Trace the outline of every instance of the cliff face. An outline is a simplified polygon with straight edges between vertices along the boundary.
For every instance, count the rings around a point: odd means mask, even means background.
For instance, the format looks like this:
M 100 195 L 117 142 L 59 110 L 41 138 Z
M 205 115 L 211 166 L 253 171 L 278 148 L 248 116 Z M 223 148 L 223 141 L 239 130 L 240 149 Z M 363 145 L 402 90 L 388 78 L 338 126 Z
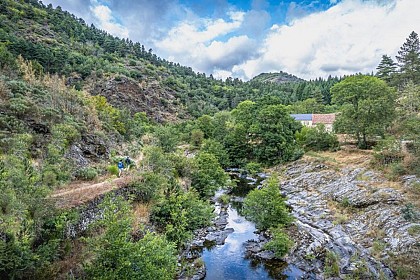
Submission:
M 281 184 L 281 191 L 287 196 L 293 215 L 296 219 L 295 226 L 292 230 L 296 244 L 286 260 L 302 269 L 321 277 L 342 276 L 347 275 L 364 279 L 376 279 L 380 277 L 387 279 L 394 279 L 399 270 L 404 269 L 408 275 L 419 275 L 418 267 L 420 254 L 419 246 L 420 238 L 418 230 L 419 222 L 414 214 L 413 219 L 404 214 L 410 202 L 404 193 L 409 184 L 419 179 L 413 178 L 408 178 L 405 185 L 400 185 L 385 179 L 380 173 L 372 171 L 361 165 L 352 165 L 342 166 L 335 164 L 330 164 L 322 160 L 308 157 L 288 165 L 283 172 L 283 180 Z
M 187 115 L 175 98 L 175 92 L 161 86 L 158 81 L 136 81 L 123 76 L 118 78 L 105 78 L 95 82 L 86 88 L 92 95 L 101 95 L 106 97 L 107 101 L 115 107 L 128 110 L 132 114 L 139 112 L 145 112 L 152 120 L 159 122 L 174 121 L 178 120 L 178 115 Z

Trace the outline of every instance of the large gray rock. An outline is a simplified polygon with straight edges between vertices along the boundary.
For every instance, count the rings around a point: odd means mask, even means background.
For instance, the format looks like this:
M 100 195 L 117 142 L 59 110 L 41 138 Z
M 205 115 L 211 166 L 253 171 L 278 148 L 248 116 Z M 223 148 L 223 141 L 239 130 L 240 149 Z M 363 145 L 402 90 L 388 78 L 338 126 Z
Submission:
M 341 170 L 333 170 L 324 165 L 302 160 L 289 165 L 284 172 L 286 179 L 281 184 L 281 192 L 287 196 L 287 203 L 293 209 L 292 214 L 296 219 L 295 223 L 296 229 L 293 233 L 296 245 L 287 256 L 287 261 L 306 271 L 310 271 L 322 278 L 324 270 L 324 261 L 327 250 L 333 252 L 339 259 L 340 274 L 353 274 L 362 263 L 367 269 L 365 277 L 377 278 L 381 276 L 390 279 L 394 279 L 394 274 L 382 261 L 388 251 L 395 255 L 408 253 L 419 244 L 419 236 L 411 236 L 406 229 L 416 224 L 404 219 L 401 210 L 406 203 L 401 192 L 390 187 L 382 176 L 376 172 L 359 168 L 348 167 Z M 375 252 L 374 246 L 375 242 L 383 246 L 383 252 Z

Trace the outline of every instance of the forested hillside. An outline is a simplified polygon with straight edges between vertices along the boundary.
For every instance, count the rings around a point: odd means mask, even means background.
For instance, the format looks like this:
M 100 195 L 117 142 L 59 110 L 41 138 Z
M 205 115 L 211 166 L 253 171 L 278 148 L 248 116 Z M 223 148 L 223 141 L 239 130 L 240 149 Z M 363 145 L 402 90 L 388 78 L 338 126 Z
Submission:
M 372 165 L 390 179 L 399 183 L 403 175 L 410 175 L 414 183 L 420 171 L 420 45 L 417 34 L 413 32 L 402 46 L 395 63 L 391 57 L 384 55 L 375 76 L 358 74 L 348 77 L 334 77 L 305 81 L 285 72 L 262 74 L 247 82 L 237 79 L 220 80 L 159 57 L 139 42 L 114 37 L 67 12 L 35 0 L 1 0 L 0 5 L 0 279 L 173 279 L 189 273 L 199 261 L 192 265 L 180 257 L 198 229 L 211 228 L 214 206 L 210 199 L 221 187 L 231 190 L 237 187 L 225 171 L 233 167 L 244 173 L 254 175 L 264 170 L 281 172 L 288 163 L 300 159 L 306 152 L 337 151 L 343 143 L 362 149 L 373 149 Z M 273 174 L 262 192 L 254 189 L 246 200 L 244 213 L 264 232 L 272 230 L 270 248 L 278 257 L 284 256 L 294 243 L 285 233 L 294 222 L 278 189 L 277 173 Z M 339 143 L 337 135 L 326 130 L 324 126 L 305 127 L 291 117 L 290 113 L 336 113 L 335 132 L 345 135 L 345 141 Z M 87 181 L 88 186 L 103 186 L 105 182 L 111 193 L 95 196 L 88 202 L 82 200 L 66 204 L 78 207 L 69 209 L 58 202 L 60 193 L 83 189 Z M 418 184 L 408 190 L 410 196 L 404 211 L 406 222 L 417 223 L 420 216 L 418 208 Z M 120 179 L 117 163 L 129 156 L 133 159 L 126 163 Z M 325 250 L 317 256 L 325 266 L 330 261 Z M 262 205 L 260 200 L 264 200 L 264 208 L 274 209 L 270 214 L 255 210 Z M 406 279 L 417 273 L 413 266 L 408 265 Z M 218 199 L 228 205 L 230 196 L 226 195 Z M 314 168 L 324 168 L 317 161 Z M 398 270 L 396 264 L 392 269 L 395 275 Z M 343 270 L 343 276 L 353 273 Z M 351 182 L 356 179 L 348 174 Z M 91 215 L 88 220 L 83 213 Z
M 85 89 L 92 94 L 105 96 L 111 104 L 134 113 L 138 111 L 146 111 L 157 121 L 171 120 L 193 116 L 197 117 L 203 114 L 212 114 L 218 111 L 231 109 L 241 102 L 248 99 L 253 100 L 266 96 L 274 96 L 284 104 L 289 104 L 312 97 L 317 99 L 320 104 L 328 105 L 330 102 L 329 87 L 339 79 L 332 78 L 327 81 L 321 80 L 314 83 L 293 83 L 301 80 L 296 78 L 285 84 L 268 84 L 257 79 L 247 83 L 237 79 L 218 80 L 201 73 L 195 73 L 191 68 L 170 62 L 158 57 L 139 42 L 114 37 L 92 25 L 88 26 L 83 19 L 79 19 L 58 7 L 54 9 L 51 5 L 45 6 L 35 1 L 20 1 L 5 0 L 0 3 L 1 22 L 0 27 L 0 39 L 5 49 L 15 57 L 21 54 L 24 59 L 34 61 L 34 66 L 38 72 L 63 75 L 66 77 L 66 84 L 77 89 Z M 158 110 L 149 110 L 154 107 Z

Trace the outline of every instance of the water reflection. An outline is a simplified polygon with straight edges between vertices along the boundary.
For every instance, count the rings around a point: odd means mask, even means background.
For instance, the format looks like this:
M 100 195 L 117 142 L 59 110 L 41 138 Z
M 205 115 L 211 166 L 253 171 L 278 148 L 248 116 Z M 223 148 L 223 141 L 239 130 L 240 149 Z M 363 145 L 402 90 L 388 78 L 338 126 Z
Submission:
M 244 243 L 249 240 L 258 239 L 258 235 L 254 233 L 256 229 L 255 224 L 247 220 L 241 215 L 242 205 L 241 199 L 233 199 L 228 209 L 228 223 L 226 228 L 233 228 L 234 232 L 228 235 L 224 245 L 205 244 L 210 246 L 204 249 L 202 256 L 206 266 L 206 280 L 251 279 L 298 279 L 302 274 L 299 269 L 282 261 L 276 260 L 262 262 L 254 259 L 245 258 L 245 248 Z M 233 189 L 231 194 L 237 198 L 243 197 L 251 190 L 260 184 L 258 180 L 255 184 L 250 185 L 248 180 L 241 178 L 237 178 L 238 187 Z

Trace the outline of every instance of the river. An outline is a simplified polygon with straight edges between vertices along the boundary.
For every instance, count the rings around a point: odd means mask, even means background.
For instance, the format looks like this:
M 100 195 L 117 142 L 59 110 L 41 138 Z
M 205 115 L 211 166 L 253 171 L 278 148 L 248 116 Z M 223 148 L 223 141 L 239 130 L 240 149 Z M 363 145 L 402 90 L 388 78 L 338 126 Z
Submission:
M 233 232 L 228 235 L 223 245 L 215 245 L 208 247 L 203 250 L 202 257 L 206 267 L 206 275 L 205 279 L 210 280 L 249 279 L 297 279 L 303 273 L 299 269 L 280 260 L 275 260 L 263 261 L 253 258 L 246 257 L 245 243 L 249 240 L 258 240 L 259 235 L 255 233 L 256 229 L 254 223 L 247 220 L 239 213 L 242 206 L 241 200 L 249 191 L 257 186 L 260 180 L 256 181 L 250 178 L 239 178 L 238 183 L 238 187 L 234 188 L 231 193 L 231 201 L 227 207 L 227 222 L 226 229 L 233 228 Z M 216 203 L 216 211 L 220 211 L 220 205 Z M 219 191 L 216 195 L 216 197 L 221 195 L 224 191 Z

